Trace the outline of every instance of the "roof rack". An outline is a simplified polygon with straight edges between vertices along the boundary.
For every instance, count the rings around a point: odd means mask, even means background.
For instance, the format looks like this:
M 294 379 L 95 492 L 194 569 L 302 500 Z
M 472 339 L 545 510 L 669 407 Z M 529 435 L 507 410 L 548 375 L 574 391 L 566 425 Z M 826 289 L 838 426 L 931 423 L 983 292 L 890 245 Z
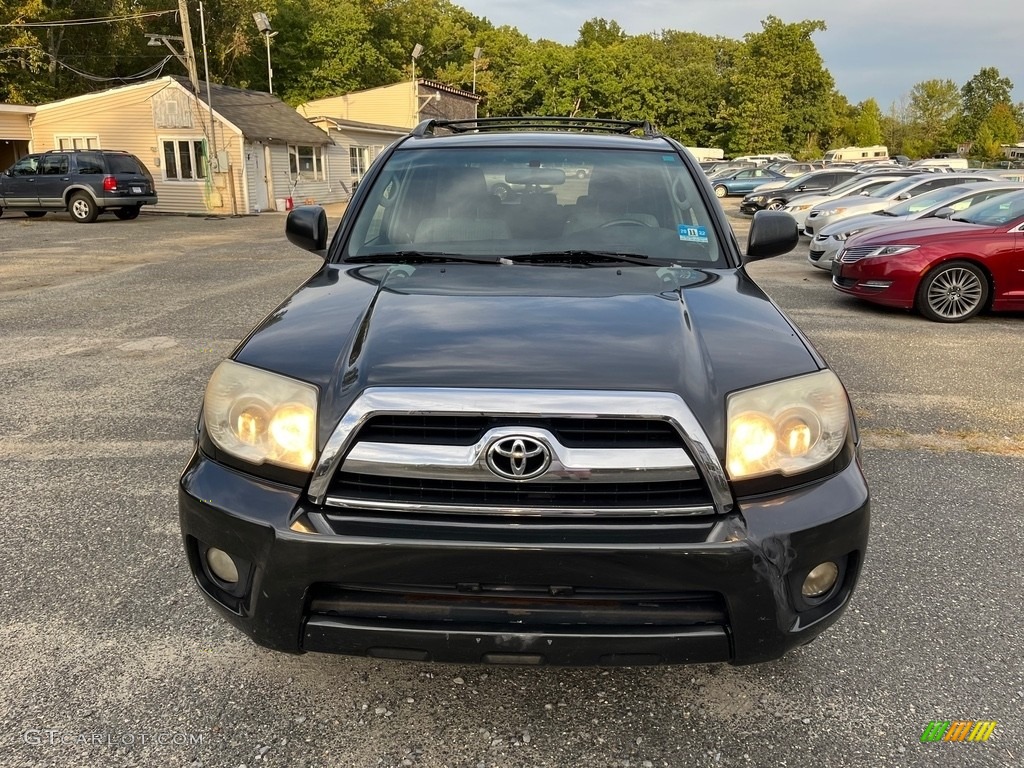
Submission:
M 436 135 L 437 129 L 447 129 L 453 133 L 514 131 L 519 130 L 564 130 L 584 132 L 598 132 L 626 134 L 641 130 L 645 137 L 656 137 L 662 135 L 646 120 L 632 121 L 596 118 L 524 116 L 520 117 L 501 117 L 449 120 L 428 119 L 420 122 L 412 132 L 414 136 Z

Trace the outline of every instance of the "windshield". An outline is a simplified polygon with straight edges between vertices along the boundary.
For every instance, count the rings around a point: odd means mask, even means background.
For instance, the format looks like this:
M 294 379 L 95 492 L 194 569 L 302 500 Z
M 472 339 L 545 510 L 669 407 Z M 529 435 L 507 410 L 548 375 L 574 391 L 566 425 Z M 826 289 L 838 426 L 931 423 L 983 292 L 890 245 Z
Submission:
M 978 205 L 972 206 L 954 219 L 954 220 L 989 226 L 1000 226 L 1024 216 L 1024 192 L 1014 192 L 998 196 Z
M 902 216 L 914 214 L 925 210 L 945 201 L 963 194 L 963 190 L 954 186 L 941 188 L 931 191 L 904 201 L 893 207 L 888 209 L 889 214 L 895 216 Z
M 538 253 L 554 262 L 558 254 L 583 251 L 623 254 L 694 265 L 726 265 L 712 220 L 682 159 L 673 151 L 486 147 L 478 148 L 417 148 L 397 150 L 388 160 L 357 213 L 344 258 L 354 260 L 382 259 L 395 254 L 440 255 L 451 257 L 523 257 Z
M 894 181 L 869 192 L 868 195 L 872 197 L 883 198 L 888 198 L 896 195 L 908 188 L 917 184 L 921 181 L 921 176 L 911 176 Z

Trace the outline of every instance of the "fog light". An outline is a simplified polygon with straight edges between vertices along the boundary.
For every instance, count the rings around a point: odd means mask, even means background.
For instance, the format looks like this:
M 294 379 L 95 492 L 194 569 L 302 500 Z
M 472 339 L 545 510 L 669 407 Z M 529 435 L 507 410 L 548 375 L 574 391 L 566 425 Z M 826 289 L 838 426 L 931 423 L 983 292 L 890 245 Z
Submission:
M 803 596 L 812 598 L 821 596 L 831 590 L 835 584 L 839 573 L 838 566 L 832 562 L 825 562 L 812 569 L 803 582 L 802 591 Z
M 222 550 L 210 547 L 206 553 L 206 560 L 211 572 L 219 579 L 225 583 L 234 584 L 238 582 L 238 570 L 232 558 L 227 553 Z
M 892 282 L 891 280 L 869 280 L 861 283 L 862 287 L 870 289 L 885 289 L 891 286 Z

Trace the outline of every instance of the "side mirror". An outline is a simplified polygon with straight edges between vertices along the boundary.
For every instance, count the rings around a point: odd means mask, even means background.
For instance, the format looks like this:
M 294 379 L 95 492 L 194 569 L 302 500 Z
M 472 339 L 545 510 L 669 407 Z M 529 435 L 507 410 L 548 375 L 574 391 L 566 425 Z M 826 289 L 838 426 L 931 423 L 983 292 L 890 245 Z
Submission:
M 898 201 L 903 201 L 911 199 L 912 195 L 908 192 L 903 192 L 898 195 L 896 199 Z
M 756 212 L 749 232 L 746 255 L 743 260 L 744 265 L 754 261 L 768 258 L 789 252 L 797 245 L 799 237 L 797 224 L 794 218 L 788 213 L 780 211 L 765 211 Z
M 287 215 L 285 232 L 287 239 L 294 244 L 306 250 L 317 252 L 323 251 L 327 247 L 328 235 L 327 214 L 321 206 L 297 206 Z
M 954 208 L 948 206 L 939 209 L 932 213 L 931 217 L 946 219 L 948 219 L 956 212 Z

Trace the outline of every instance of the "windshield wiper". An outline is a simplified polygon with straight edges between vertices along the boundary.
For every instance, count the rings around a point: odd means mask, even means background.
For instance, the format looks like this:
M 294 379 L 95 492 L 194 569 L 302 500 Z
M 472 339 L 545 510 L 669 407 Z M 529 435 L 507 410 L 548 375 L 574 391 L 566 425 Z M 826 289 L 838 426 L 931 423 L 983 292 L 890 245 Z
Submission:
M 461 262 L 483 264 L 495 264 L 499 262 L 498 257 L 488 256 L 478 256 L 448 253 L 444 252 L 428 252 L 413 250 L 402 250 L 392 252 L 353 257 L 345 259 L 345 263 L 377 263 L 400 262 L 404 263 L 417 262 Z
M 880 210 L 882 211 L 878 211 L 874 212 L 874 215 L 887 216 L 893 217 L 897 215 L 886 210 Z
M 542 260 L 552 262 L 572 262 L 584 264 L 590 264 L 596 261 L 616 262 L 643 265 L 648 266 L 652 265 L 652 260 L 645 255 L 603 251 L 573 249 L 560 251 L 536 252 L 503 257 L 510 261 Z
M 949 221 L 953 221 L 965 223 L 976 223 L 971 220 L 966 218 L 960 217 L 950 217 Z

